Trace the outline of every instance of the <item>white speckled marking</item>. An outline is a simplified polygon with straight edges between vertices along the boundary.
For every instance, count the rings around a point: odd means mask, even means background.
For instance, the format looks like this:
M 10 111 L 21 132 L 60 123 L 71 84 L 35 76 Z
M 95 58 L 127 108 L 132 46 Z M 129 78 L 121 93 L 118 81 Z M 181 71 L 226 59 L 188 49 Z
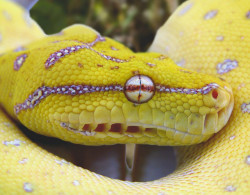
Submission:
M 244 103 L 241 105 L 241 109 L 243 113 L 250 113 L 250 103 Z
M 208 12 L 204 15 L 204 19 L 206 20 L 209 20 L 213 18 L 217 15 L 218 11 L 219 10 L 212 10 Z
M 233 192 L 237 190 L 236 189 L 233 185 L 229 185 L 225 187 L 225 190 L 229 192 Z
M 49 87 L 44 86 L 39 88 L 34 92 L 28 96 L 28 97 L 23 103 L 17 104 L 14 107 L 14 111 L 16 115 L 20 113 L 20 111 L 30 109 L 32 109 L 37 105 L 45 98 L 52 94 L 72 95 L 72 96 L 85 94 L 86 93 L 100 92 L 109 91 L 123 91 L 124 87 L 120 85 L 99 86 L 81 85 L 73 85 L 69 86 Z M 200 94 L 205 94 L 209 93 L 212 89 L 214 89 L 218 88 L 218 84 L 214 83 L 211 83 L 199 89 L 176 88 L 170 88 L 170 87 L 158 84 L 155 85 L 157 91 L 159 92 L 176 93 L 193 94 L 202 93 Z
M 72 85 L 68 86 L 50 87 L 46 87 L 44 86 L 39 88 L 34 92 L 28 96 L 28 97 L 23 103 L 15 105 L 14 107 L 14 111 L 17 115 L 21 110 L 25 110 L 34 108 L 34 106 L 38 105 L 41 101 L 42 100 L 52 94 L 73 95 L 71 96 L 79 95 L 87 93 L 99 92 L 112 91 L 123 91 L 123 87 L 120 85 L 99 86 L 84 85 Z
M 23 141 L 22 141 L 18 139 L 14 139 L 16 140 L 8 141 L 3 141 L 3 144 L 7 146 L 11 145 L 16 146 L 20 146 L 22 142 L 23 143 L 25 144 L 27 142 Z
M 115 58 L 111 56 L 106 55 L 92 48 L 96 43 L 106 41 L 105 38 L 99 35 L 97 35 L 97 37 L 93 42 L 87 43 L 83 43 L 80 45 L 70 46 L 55 52 L 51 54 L 45 63 L 45 68 L 49 68 L 55 64 L 58 60 L 72 53 L 82 49 L 88 49 L 96 53 L 107 60 L 110 60 L 119 63 L 127 62 L 130 60 L 124 59 L 126 60 Z
M 192 8 L 193 4 L 194 3 L 190 3 L 188 4 L 181 9 L 178 14 L 180 16 L 184 15 L 186 13 Z
M 245 163 L 246 161 L 246 164 L 250 165 L 250 156 L 249 154 L 246 158 Z
M 181 67 L 185 67 L 184 66 L 186 63 L 185 59 L 181 59 L 181 60 L 176 62 L 177 65 Z
M 228 138 L 231 140 L 235 139 L 235 137 L 237 136 L 233 135 Z
M 27 57 L 27 54 L 23 54 L 19 56 L 18 56 L 14 62 L 14 70 L 18 71 L 21 67 L 25 61 Z
M 25 182 L 23 185 L 23 189 L 27 192 L 33 192 L 33 187 L 31 183 Z
M 21 164 L 26 164 L 28 162 L 28 158 L 24 158 L 18 162 Z
M 250 9 L 246 14 L 246 18 L 249 19 L 250 19 Z
M 157 66 L 155 64 L 149 62 L 145 64 L 149 65 L 150 67 Z
M 217 42 L 218 41 L 223 41 L 224 40 L 224 36 L 220 36 L 222 35 L 216 37 Z
M 69 162 L 63 159 L 59 160 L 55 159 L 55 162 L 60 165 L 67 164 L 69 164 Z
M 120 50 L 118 49 L 113 46 L 111 46 L 111 49 L 115 51 L 116 51 Z
M 218 75 L 219 74 L 224 74 L 230 71 L 231 71 L 237 67 L 238 67 L 238 61 L 234 60 L 227 59 L 225 60 L 221 63 L 219 63 L 216 67 Z
M 103 176 L 93 172 L 92 174 L 98 179 L 102 179 L 103 177 Z
M 181 88 L 171 88 L 161 85 L 156 85 L 156 87 L 157 91 L 161 92 L 176 93 L 193 94 L 199 94 L 197 93 L 205 94 L 209 93 L 212 89 L 215 89 L 219 87 L 218 84 L 214 83 L 211 83 L 199 89 L 195 89 Z
M 16 47 L 13 51 L 15 52 L 24 51 L 26 50 L 26 48 L 22 46 L 18 46 L 20 47 Z
M 79 184 L 81 183 L 77 180 L 75 180 L 71 183 L 75 186 L 81 185 Z

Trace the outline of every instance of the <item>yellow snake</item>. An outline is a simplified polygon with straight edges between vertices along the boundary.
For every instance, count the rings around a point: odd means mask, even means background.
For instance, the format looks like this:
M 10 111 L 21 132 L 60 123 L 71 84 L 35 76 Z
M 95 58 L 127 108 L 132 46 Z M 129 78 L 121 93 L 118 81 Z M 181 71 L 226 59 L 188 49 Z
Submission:
M 53 194 L 175 194 L 191 193 L 200 194 L 211 194 L 233 192 L 240 194 L 249 193 L 249 169 L 250 159 L 248 126 L 249 126 L 249 64 L 249 23 L 250 13 L 247 1 L 223 0 L 195 0 L 184 3 L 158 32 L 154 42 L 149 50 L 168 54 L 179 65 L 219 76 L 219 78 L 191 71 L 175 65 L 170 58 L 158 53 L 134 53 L 127 48 L 113 40 L 102 36 L 91 28 L 80 25 L 71 26 L 57 35 L 45 36 L 36 24 L 28 18 L 24 21 L 24 11 L 10 2 L 0 0 L 0 7 L 0 38 L 0 90 L 1 94 L 0 102 L 9 115 L 18 120 L 32 130 L 48 136 L 54 136 L 75 143 L 94 145 L 121 143 L 138 143 L 164 145 L 186 145 L 205 142 L 194 146 L 178 148 L 179 165 L 175 172 L 161 179 L 150 182 L 130 182 L 111 179 L 78 167 L 45 151 L 30 141 L 17 127 L 3 111 L 0 112 L 0 194 L 23 194 L 27 193 L 42 194 L 46 193 Z M 228 81 L 233 88 L 235 103 L 232 116 L 225 128 L 207 141 L 209 137 L 220 130 L 227 122 L 233 106 L 232 89 L 223 79 Z M 20 27 L 16 32 L 16 26 Z

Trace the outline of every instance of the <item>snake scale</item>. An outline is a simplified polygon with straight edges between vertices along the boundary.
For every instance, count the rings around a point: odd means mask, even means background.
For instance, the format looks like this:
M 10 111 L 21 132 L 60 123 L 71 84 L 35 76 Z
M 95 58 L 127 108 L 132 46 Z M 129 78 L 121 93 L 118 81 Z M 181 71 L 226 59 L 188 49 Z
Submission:
M 247 0 L 190 0 L 179 7 L 157 34 L 149 53 L 135 53 L 119 43 L 109 38 L 101 36 L 98 32 L 84 25 L 74 25 L 65 29 L 56 35 L 46 36 L 35 22 L 30 19 L 25 11 L 11 2 L 0 0 L 0 53 L 0 102 L 5 111 L 0 111 L 0 194 L 23 194 L 27 193 L 42 194 L 159 194 L 183 194 L 187 193 L 204 194 L 221 194 L 230 192 L 240 194 L 247 194 L 250 190 L 248 179 L 250 175 L 249 128 L 250 99 L 249 94 L 249 46 L 250 32 L 249 28 L 250 10 Z M 169 145 L 187 145 L 201 143 L 197 145 L 178 147 L 178 167 L 175 172 L 163 178 L 149 182 L 133 182 L 111 179 L 78 167 L 44 150 L 33 143 L 20 131 L 10 116 L 34 131 L 44 135 L 56 137 L 70 142 L 91 145 L 126 143 Z M 232 90 L 235 96 L 233 101 Z

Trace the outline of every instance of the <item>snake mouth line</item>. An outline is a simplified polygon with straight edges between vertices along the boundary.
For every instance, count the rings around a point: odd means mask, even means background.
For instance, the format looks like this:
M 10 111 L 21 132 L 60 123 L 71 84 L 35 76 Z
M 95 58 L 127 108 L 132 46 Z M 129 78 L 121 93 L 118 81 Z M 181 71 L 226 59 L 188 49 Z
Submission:
M 126 124 L 116 123 L 111 124 L 107 123 L 97 124 L 87 124 L 83 125 L 82 129 L 73 128 L 71 124 L 62 122 L 61 121 L 60 126 L 72 132 L 81 134 L 84 136 L 91 136 L 102 139 L 106 137 L 119 138 L 125 137 L 134 138 L 138 139 L 144 137 L 152 138 L 156 137 L 167 138 L 170 140 L 175 140 L 175 143 L 172 145 L 185 144 L 192 144 L 199 143 L 209 138 L 212 135 L 199 135 L 191 134 L 187 132 L 182 132 L 178 130 L 166 127 L 158 127 L 158 128 L 154 125 L 147 125 L 139 123 L 130 123 Z
M 170 140 L 174 140 L 175 144 L 173 145 L 179 145 L 175 143 L 179 143 L 181 145 L 189 145 L 199 143 L 208 139 L 212 135 L 222 129 L 228 121 L 232 111 L 234 102 L 232 97 L 230 99 L 229 104 L 217 112 L 213 113 L 207 114 L 203 116 L 196 113 L 191 114 L 187 119 L 188 120 L 178 121 L 178 114 L 174 117 L 169 115 L 169 118 L 164 117 L 166 119 L 163 125 L 147 124 L 139 122 L 115 123 L 95 123 L 87 124 L 64 122 L 59 121 L 54 119 L 57 123 L 59 122 L 60 126 L 72 132 L 81 134 L 84 136 L 92 136 L 98 138 L 102 138 L 109 137 L 116 138 L 129 137 L 133 138 L 152 137 L 159 137 L 164 138 Z

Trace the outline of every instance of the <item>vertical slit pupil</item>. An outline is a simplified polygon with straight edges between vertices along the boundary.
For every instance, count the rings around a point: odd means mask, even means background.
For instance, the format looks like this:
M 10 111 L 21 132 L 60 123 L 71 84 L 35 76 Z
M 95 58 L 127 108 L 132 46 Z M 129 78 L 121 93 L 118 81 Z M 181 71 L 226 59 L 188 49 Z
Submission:
M 140 84 L 138 97 L 138 102 L 140 102 L 141 92 L 141 76 L 139 74 L 139 86 Z

